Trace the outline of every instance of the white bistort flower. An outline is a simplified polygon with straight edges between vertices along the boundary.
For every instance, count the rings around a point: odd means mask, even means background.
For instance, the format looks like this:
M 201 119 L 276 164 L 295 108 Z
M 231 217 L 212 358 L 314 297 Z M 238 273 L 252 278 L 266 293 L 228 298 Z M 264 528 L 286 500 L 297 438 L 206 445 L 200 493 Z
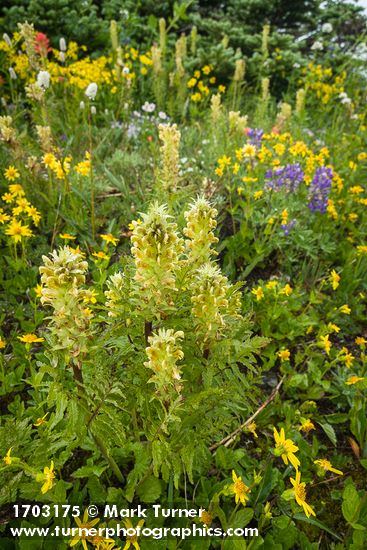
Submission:
M 89 98 L 87 99 L 94 100 L 95 98 L 98 90 L 98 86 L 95 82 L 91 82 L 87 87 L 85 91 L 85 95 Z
M 50 85 L 50 75 L 48 71 L 46 71 L 40 70 L 37 76 L 37 82 L 38 86 L 44 90 L 48 89 Z
M 322 26 L 322 32 L 327 33 L 331 33 L 333 31 L 333 27 L 331 23 L 324 23 Z
M 316 41 L 312 44 L 311 49 L 312 50 L 314 51 L 319 50 L 323 50 L 323 43 L 320 41 Z
M 59 41 L 59 47 L 60 51 L 65 52 L 67 48 L 65 38 L 61 37 Z
M 16 80 L 17 79 L 17 75 L 14 69 L 12 68 L 14 67 L 9 67 L 9 71 L 10 77 L 12 80 Z

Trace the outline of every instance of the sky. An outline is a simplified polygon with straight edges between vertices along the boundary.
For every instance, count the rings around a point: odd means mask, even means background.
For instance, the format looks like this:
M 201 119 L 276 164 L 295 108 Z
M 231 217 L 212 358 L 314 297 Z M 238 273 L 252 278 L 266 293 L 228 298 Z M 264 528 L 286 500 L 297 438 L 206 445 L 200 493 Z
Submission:
M 367 0 L 358 0 L 358 3 L 364 7 L 367 12 Z

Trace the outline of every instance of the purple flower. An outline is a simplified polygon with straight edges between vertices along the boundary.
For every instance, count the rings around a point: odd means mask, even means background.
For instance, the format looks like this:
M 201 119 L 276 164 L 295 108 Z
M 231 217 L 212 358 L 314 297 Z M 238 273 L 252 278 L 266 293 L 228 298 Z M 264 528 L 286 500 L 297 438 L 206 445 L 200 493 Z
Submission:
M 293 229 L 296 224 L 296 220 L 294 219 L 289 222 L 289 223 L 281 225 L 281 229 L 282 229 L 285 236 L 288 236 L 289 232 Z
M 309 188 L 309 193 L 308 197 L 309 201 L 308 206 L 312 212 L 318 211 L 325 214 L 327 208 L 328 202 L 328 198 L 331 188 L 331 182 L 333 177 L 333 173 L 332 169 L 322 166 L 316 170 L 315 174 Z
M 275 191 L 279 190 L 280 188 L 284 188 L 288 192 L 293 192 L 297 190 L 297 189 L 304 179 L 304 173 L 299 163 L 294 164 L 289 164 L 284 167 L 277 168 L 273 170 L 268 170 L 265 175 L 265 179 L 270 180 L 265 183 L 265 189 L 271 189 Z
M 264 132 L 263 130 L 255 128 L 249 128 L 247 131 L 248 142 L 253 145 L 257 147 L 261 147 L 261 143 Z

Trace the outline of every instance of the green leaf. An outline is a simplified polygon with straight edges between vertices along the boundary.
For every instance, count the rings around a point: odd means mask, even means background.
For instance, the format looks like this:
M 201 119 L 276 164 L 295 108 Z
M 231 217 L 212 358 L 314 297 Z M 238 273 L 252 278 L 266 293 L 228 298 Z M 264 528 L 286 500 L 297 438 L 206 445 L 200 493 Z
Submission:
M 107 465 L 99 465 L 101 466 L 93 465 L 88 465 L 80 468 L 73 472 L 72 477 L 76 478 L 80 478 L 89 477 L 93 475 L 100 477 L 103 472 L 107 469 Z
M 136 492 L 142 502 L 147 503 L 152 503 L 158 500 L 162 492 L 162 482 L 154 476 L 151 476 L 146 479 L 137 487 Z
M 344 517 L 350 524 L 357 523 L 360 515 L 360 499 L 357 491 L 354 485 L 351 483 L 347 485 L 346 484 L 343 494 L 342 512 Z
M 333 537 L 342 542 L 343 540 L 339 535 L 330 529 L 320 521 L 313 518 L 306 518 L 308 517 L 302 514 L 294 514 L 293 519 L 305 522 L 306 523 L 314 525 L 327 532 L 333 536 Z
M 320 423 L 319 421 L 319 425 L 321 426 L 325 433 L 333 444 L 335 446 L 336 446 L 337 440 L 336 435 L 334 429 L 330 424 L 326 423 Z
M 248 525 L 248 524 L 251 520 L 253 517 L 254 513 L 253 509 L 249 508 L 243 508 L 236 513 L 230 525 L 230 527 L 235 528 L 233 529 L 239 528 L 243 528 Z

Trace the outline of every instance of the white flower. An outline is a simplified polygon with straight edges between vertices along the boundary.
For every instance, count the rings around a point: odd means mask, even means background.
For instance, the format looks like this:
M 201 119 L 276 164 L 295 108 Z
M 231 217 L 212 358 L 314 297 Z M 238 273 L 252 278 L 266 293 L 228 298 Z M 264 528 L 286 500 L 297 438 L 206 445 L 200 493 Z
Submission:
M 62 36 L 59 41 L 59 47 L 60 51 L 65 52 L 67 48 L 65 39 Z
M 322 32 L 326 33 L 330 33 L 333 31 L 333 27 L 332 24 L 328 23 L 324 23 L 322 26 Z
M 93 104 L 91 107 L 90 113 L 91 111 L 91 115 L 95 115 L 97 111 L 96 112 L 96 108 Z
M 301 67 L 302 66 L 298 63 L 296 61 L 293 65 L 293 67 L 297 69 Z
M 341 103 L 344 104 L 351 104 L 352 100 L 348 97 L 345 97 L 341 99 Z
M 315 41 L 311 47 L 311 50 L 315 51 L 316 50 L 323 50 L 323 45 L 321 41 Z
M 87 87 L 85 91 L 85 95 L 89 98 L 87 99 L 93 100 L 95 99 L 98 89 L 98 87 L 96 83 L 95 82 L 91 82 Z
M 38 75 L 37 76 L 37 82 L 38 86 L 44 90 L 48 89 L 50 84 L 50 75 L 48 71 L 39 71 Z
M 164 112 L 161 111 L 158 113 L 158 117 L 163 120 L 167 119 L 167 114 Z
M 85 106 L 85 102 L 84 101 L 80 101 L 80 105 L 79 106 L 81 110 L 84 110 Z
M 347 98 L 348 97 L 346 93 L 345 92 L 341 92 L 338 97 L 341 99 Z
M 12 45 L 11 40 L 8 34 L 4 33 L 3 35 L 3 39 L 10 48 Z
M 61 63 L 64 63 L 65 61 L 65 53 L 64 51 L 60 51 L 59 54 L 59 58 Z
M 129 74 L 130 71 L 128 67 L 125 66 L 122 70 L 122 73 L 125 74 Z
M 16 80 L 17 79 L 17 75 L 14 69 L 12 68 L 14 67 L 9 67 L 9 73 L 12 80 Z
M 146 101 L 142 107 L 142 110 L 148 113 L 152 113 L 155 109 L 156 105 L 154 103 L 150 103 Z

